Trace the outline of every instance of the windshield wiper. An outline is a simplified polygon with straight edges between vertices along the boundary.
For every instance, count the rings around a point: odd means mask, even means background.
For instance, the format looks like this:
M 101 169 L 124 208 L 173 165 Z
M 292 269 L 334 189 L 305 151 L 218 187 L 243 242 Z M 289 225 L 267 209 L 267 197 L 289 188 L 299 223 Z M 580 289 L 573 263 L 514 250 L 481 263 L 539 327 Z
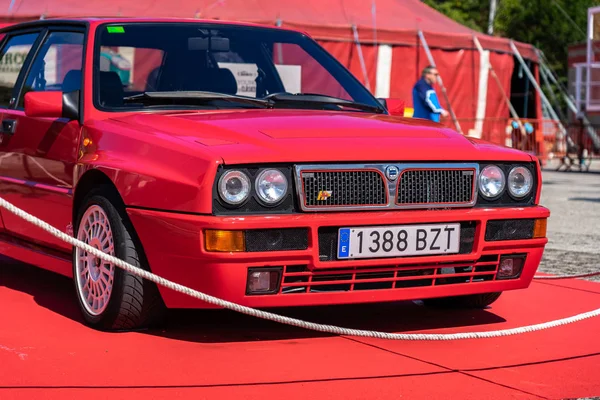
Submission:
M 127 97 L 123 99 L 123 103 L 140 103 L 146 105 L 194 105 L 201 104 L 213 101 L 224 101 L 234 103 L 246 104 L 266 108 L 271 108 L 273 102 L 263 99 L 258 99 L 247 97 L 214 92 L 200 91 L 162 91 L 160 92 L 145 92 Z
M 264 97 L 263 99 L 273 101 L 276 103 L 299 103 L 318 106 L 323 105 L 334 105 L 351 108 L 378 113 L 384 113 L 383 108 L 376 106 L 369 105 L 326 95 L 307 93 L 299 93 L 295 94 L 282 92 L 280 93 L 274 93 Z

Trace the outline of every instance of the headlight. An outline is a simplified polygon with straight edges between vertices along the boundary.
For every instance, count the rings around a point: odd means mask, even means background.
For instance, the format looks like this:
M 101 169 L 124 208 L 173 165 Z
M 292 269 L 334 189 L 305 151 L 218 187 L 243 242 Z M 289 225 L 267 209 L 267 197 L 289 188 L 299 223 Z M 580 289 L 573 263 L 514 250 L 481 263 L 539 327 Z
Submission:
M 246 200 L 250 193 L 250 181 L 246 174 L 240 171 L 233 170 L 227 172 L 222 175 L 219 181 L 219 194 L 222 199 L 229 204 L 234 205 L 240 204 Z
M 498 197 L 503 191 L 505 187 L 506 181 L 504 173 L 498 166 L 494 165 L 487 165 L 481 172 L 479 178 L 479 189 L 481 193 L 485 198 L 492 199 Z
M 533 185 L 533 178 L 530 170 L 526 168 L 521 166 L 513 167 L 508 176 L 508 189 L 511 195 L 517 198 L 521 198 L 527 196 L 531 192 Z
M 259 174 L 256 180 L 256 192 L 261 201 L 269 205 L 275 204 L 281 201 L 287 193 L 288 185 L 287 179 L 281 171 L 274 169 L 270 169 L 264 171 Z

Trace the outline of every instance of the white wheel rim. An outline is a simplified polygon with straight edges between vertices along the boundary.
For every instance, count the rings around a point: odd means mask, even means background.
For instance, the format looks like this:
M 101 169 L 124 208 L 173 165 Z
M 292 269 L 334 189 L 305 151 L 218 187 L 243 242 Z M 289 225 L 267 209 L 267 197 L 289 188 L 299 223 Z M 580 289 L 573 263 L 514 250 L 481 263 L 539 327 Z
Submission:
M 77 292 L 87 312 L 95 316 L 102 314 L 108 305 L 113 287 L 115 268 L 113 264 L 105 262 L 83 250 L 76 248 L 75 265 Z M 78 239 L 114 257 L 114 240 L 112 230 L 106 213 L 100 206 L 94 205 L 87 209 L 80 222 L 77 234 Z

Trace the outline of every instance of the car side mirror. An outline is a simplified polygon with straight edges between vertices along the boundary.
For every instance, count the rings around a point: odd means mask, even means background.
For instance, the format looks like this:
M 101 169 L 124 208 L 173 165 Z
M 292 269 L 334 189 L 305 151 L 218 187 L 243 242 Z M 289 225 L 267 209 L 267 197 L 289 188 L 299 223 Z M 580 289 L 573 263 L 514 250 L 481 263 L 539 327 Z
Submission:
M 71 120 L 79 118 L 79 91 L 66 92 L 52 91 L 43 91 L 37 92 L 33 91 L 25 94 L 24 101 L 25 115 L 29 117 L 52 118 L 66 118 Z
M 387 109 L 390 115 L 404 117 L 405 104 L 404 100 L 387 98 L 379 98 L 380 103 Z

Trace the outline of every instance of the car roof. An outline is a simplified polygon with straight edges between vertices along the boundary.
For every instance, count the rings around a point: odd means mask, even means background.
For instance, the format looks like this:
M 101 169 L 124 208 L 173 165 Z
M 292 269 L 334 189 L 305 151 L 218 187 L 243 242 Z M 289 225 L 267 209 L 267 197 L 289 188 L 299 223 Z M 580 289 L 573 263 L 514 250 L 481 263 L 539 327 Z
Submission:
M 93 17 L 79 17 L 75 18 L 51 18 L 40 20 L 20 22 L 10 25 L 0 29 L 0 33 L 8 32 L 12 30 L 35 27 L 53 25 L 96 25 L 108 23 L 120 23 L 124 24 L 129 23 L 196 23 L 220 25 L 229 25 L 249 27 L 257 27 L 269 29 L 298 32 L 305 33 L 299 30 L 261 24 L 246 22 L 223 20 L 208 19 L 188 18 L 139 18 L 107 17 L 101 18 Z

